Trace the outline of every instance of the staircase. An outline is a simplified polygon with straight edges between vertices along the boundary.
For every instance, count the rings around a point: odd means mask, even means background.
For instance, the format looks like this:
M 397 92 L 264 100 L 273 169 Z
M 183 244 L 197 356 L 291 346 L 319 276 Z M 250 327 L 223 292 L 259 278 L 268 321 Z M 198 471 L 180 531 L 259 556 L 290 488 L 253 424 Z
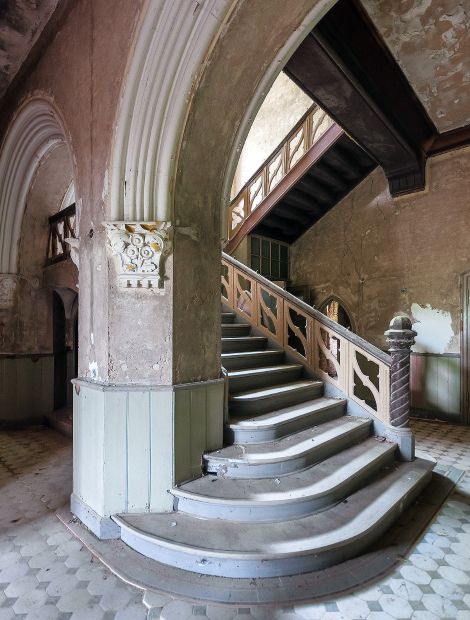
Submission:
M 222 363 L 228 373 L 229 415 L 225 428 L 225 448 L 203 455 L 203 476 L 172 490 L 175 512 L 158 514 L 127 514 L 113 517 L 121 528 L 121 539 L 137 551 L 164 564 L 201 574 L 240 578 L 273 577 L 303 573 L 322 569 L 358 555 L 379 538 L 417 496 L 430 479 L 433 463 L 419 459 L 404 463 L 396 460 L 397 444 L 372 435 L 372 418 L 347 415 L 347 399 L 325 395 L 325 382 L 311 377 L 306 366 L 286 359 L 285 351 L 257 331 L 237 313 L 224 311 L 222 315 Z
M 342 199 L 376 167 L 376 162 L 318 107 L 314 104 L 292 129 L 277 148 L 251 177 L 230 203 L 228 210 L 228 223 L 226 253 L 232 254 L 246 235 L 252 233 L 288 243 L 293 243 Z

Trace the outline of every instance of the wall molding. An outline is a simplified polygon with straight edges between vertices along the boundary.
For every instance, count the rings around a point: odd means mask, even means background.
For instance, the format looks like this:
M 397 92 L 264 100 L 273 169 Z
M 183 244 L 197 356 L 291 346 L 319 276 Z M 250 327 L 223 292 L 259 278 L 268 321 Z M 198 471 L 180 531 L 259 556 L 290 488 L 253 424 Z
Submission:
M 171 219 L 171 207 L 172 185 L 180 140 L 193 90 L 204 65 L 204 60 L 211 43 L 232 5 L 232 0 L 203 0 L 188 6 L 188 0 L 152 0 L 143 14 L 122 97 L 122 102 L 117 123 L 115 143 L 113 149 L 110 195 L 112 220 L 138 220 L 143 221 Z

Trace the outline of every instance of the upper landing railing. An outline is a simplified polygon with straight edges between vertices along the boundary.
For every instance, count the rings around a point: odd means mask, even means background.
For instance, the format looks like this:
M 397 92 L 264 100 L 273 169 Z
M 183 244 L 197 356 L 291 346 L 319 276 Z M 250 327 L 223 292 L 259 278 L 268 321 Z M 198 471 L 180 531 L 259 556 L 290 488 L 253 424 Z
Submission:
M 295 297 L 226 254 L 223 254 L 221 287 L 222 301 L 260 330 L 275 340 L 286 350 L 295 356 L 323 380 L 337 387 L 343 393 L 385 424 L 403 428 L 408 425 L 409 407 L 409 352 L 415 332 L 403 328 L 407 317 L 396 317 L 390 327 L 400 327 L 386 332 L 391 346 L 389 355 L 328 318 L 323 314 Z M 395 325 L 398 320 L 403 322 Z
M 234 199 L 230 202 L 228 220 L 228 240 L 232 239 L 239 230 L 243 223 L 260 205 L 265 199 L 310 150 L 330 126 L 334 124 L 331 118 L 320 108 L 315 103 L 304 115 L 270 156 L 246 183 Z
M 75 238 L 76 214 L 76 206 L 73 204 L 49 217 L 49 235 L 47 253 L 47 265 L 62 261 L 69 257 L 70 253 L 70 248 L 64 239 L 71 238 Z

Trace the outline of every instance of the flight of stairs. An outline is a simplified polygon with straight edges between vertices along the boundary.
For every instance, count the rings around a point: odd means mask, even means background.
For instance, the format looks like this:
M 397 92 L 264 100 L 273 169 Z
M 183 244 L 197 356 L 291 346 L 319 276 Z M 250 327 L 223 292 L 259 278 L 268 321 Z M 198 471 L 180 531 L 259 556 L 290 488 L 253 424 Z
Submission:
M 372 436 L 372 420 L 345 415 L 347 401 L 323 396 L 323 383 L 305 377 L 302 365 L 285 361 L 283 350 L 267 348 L 267 338 L 251 335 L 251 327 L 238 319 L 235 314 L 224 312 L 222 316 L 222 363 L 229 373 L 229 422 L 225 430 L 226 447 L 203 456 L 204 476 L 172 490 L 175 512 L 156 514 L 127 514 L 113 517 L 121 528 L 121 539 L 138 552 L 165 564 L 202 574 L 245 578 L 282 576 L 314 571 L 340 562 L 360 554 L 388 528 L 417 496 L 430 479 L 433 465 L 427 461 L 399 462 L 395 459 L 396 445 Z

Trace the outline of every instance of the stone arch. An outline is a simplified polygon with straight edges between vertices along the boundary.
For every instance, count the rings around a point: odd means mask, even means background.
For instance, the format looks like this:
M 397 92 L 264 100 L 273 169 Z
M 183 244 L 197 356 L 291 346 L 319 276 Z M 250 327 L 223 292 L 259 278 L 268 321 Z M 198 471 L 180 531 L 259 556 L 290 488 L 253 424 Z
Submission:
M 110 216 L 112 220 L 141 221 L 168 220 L 175 217 L 174 203 L 175 185 L 181 172 L 197 162 L 202 166 L 208 154 L 212 154 L 213 169 L 207 177 L 218 176 L 217 205 L 219 209 L 226 204 L 239 153 L 252 121 L 274 80 L 298 45 L 336 0 L 299 0 L 294 6 L 281 0 L 272 0 L 270 10 L 278 29 L 272 27 L 264 0 L 208 0 L 194 3 L 190 12 L 185 1 L 150 2 L 144 13 L 127 74 L 117 123 L 110 182 Z M 183 145 L 191 130 L 193 121 L 209 128 L 207 139 L 191 145 L 191 154 Z M 201 91 L 208 88 L 215 91 L 208 107 Z M 237 66 L 230 65 L 230 87 L 227 82 L 227 62 L 236 62 Z M 211 139 L 214 149 L 208 151 L 206 145 Z M 213 80 L 226 78 L 215 85 Z
M 57 111 L 48 100 L 41 98 L 33 98 L 24 103 L 9 126 L 0 151 L 0 273 L 16 274 L 18 270 L 18 248 L 27 195 L 36 171 L 44 157 L 62 143 L 69 144 L 63 124 Z

